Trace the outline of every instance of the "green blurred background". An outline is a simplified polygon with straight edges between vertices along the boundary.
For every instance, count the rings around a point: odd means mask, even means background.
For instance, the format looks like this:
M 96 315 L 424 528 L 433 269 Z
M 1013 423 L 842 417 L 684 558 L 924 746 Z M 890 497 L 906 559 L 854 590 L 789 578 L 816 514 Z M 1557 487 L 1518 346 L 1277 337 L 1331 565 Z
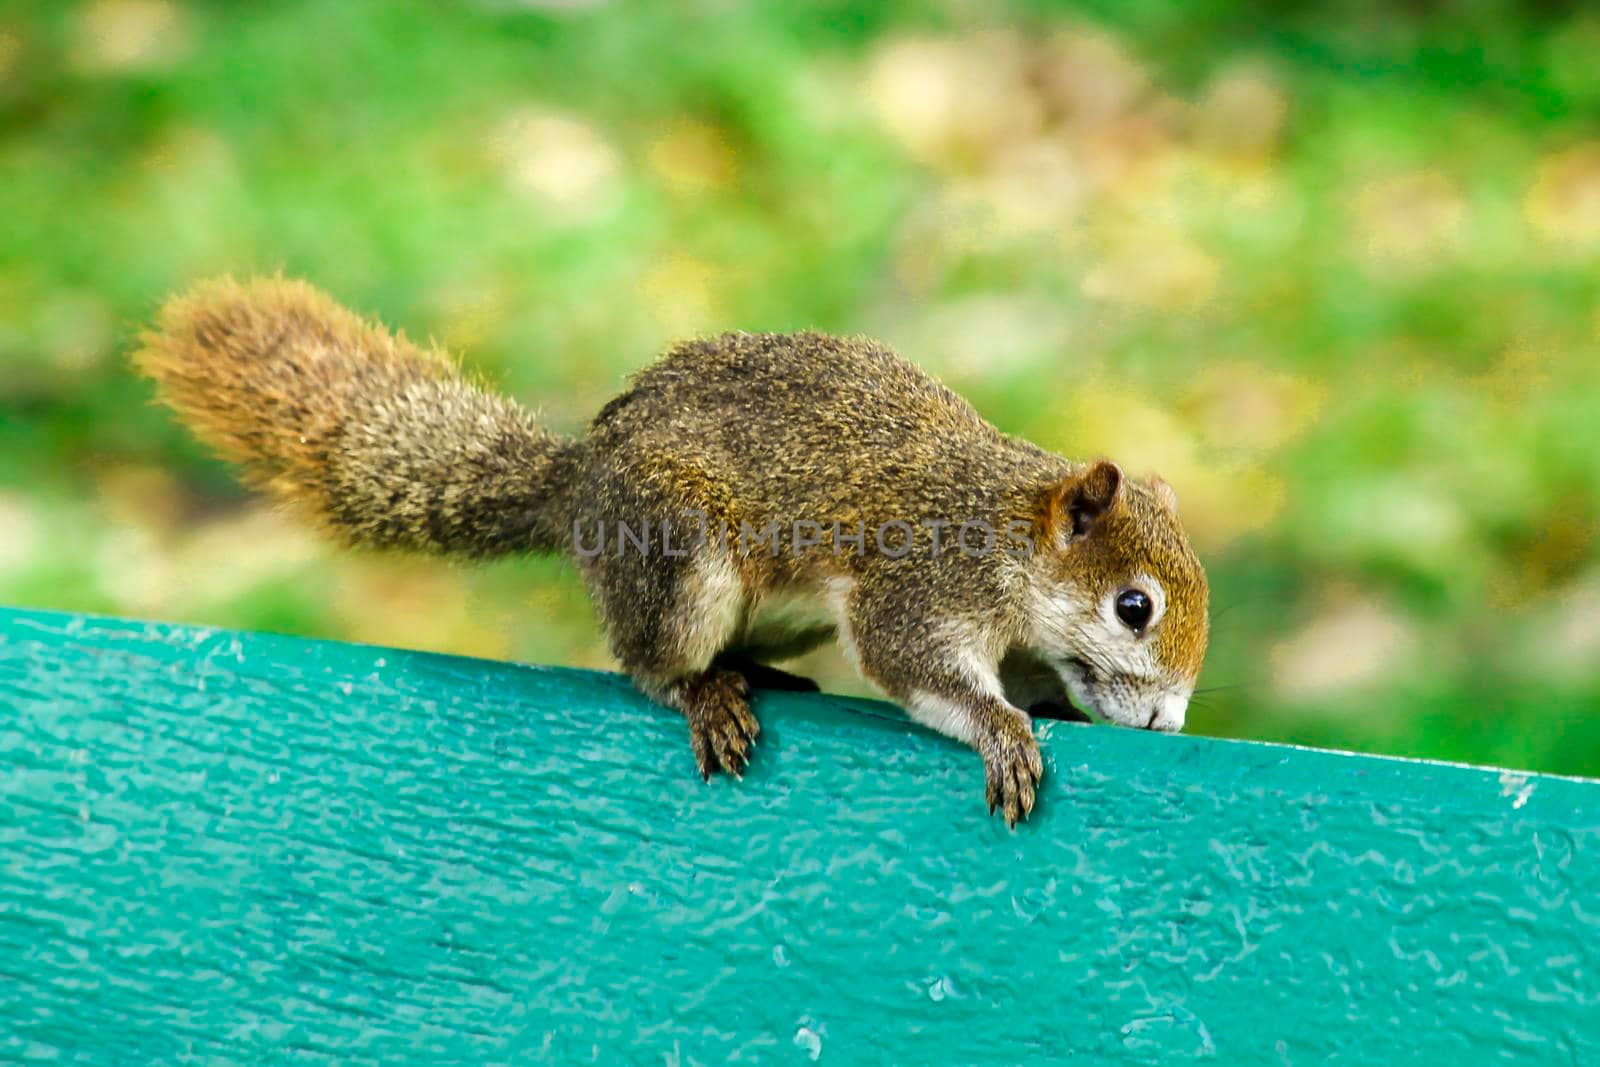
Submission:
M 671 339 L 722 329 L 822 329 L 878 335 L 949 382 L 1003 428 L 1074 457 L 1103 453 L 1172 481 L 1213 582 L 1213 644 L 1192 731 L 1597 774 L 1600 759 L 1600 19 L 1571 4 L 1341 2 L 1310 5 L 1132 0 L 1078 5 L 931 0 L 891 3 L 462 2 L 93 0 L 0 6 L 0 602 L 280 631 L 543 662 L 611 665 L 578 580 L 561 562 L 531 559 L 478 568 L 331 550 L 237 485 L 158 408 L 124 362 L 133 335 L 165 295 L 207 275 L 281 270 L 311 279 L 353 306 L 453 349 L 564 430 L 574 430 Z M 803 663 L 837 689 L 861 689 L 835 652 Z

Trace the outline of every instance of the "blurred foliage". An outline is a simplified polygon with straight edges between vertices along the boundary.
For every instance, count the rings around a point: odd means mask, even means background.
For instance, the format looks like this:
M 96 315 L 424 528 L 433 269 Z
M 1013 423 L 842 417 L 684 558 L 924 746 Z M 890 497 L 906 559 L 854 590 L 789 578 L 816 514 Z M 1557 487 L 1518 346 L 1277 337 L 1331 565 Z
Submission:
M 564 430 L 573 430 L 670 339 L 712 330 L 814 328 L 879 335 L 968 395 L 995 423 L 1070 455 L 1106 454 L 1172 481 L 1213 580 L 1214 645 L 1193 730 L 1584 773 L 1600 773 L 1600 271 L 1600 19 L 1576 4 L 1119 2 L 686 3 L 485 0 L 480 3 L 43 1 L 0 11 L 0 600 L 583 665 L 609 665 L 579 582 L 559 561 L 525 560 L 476 569 L 330 550 L 244 492 L 159 409 L 124 364 L 131 338 L 164 296 L 206 275 L 280 270 L 312 279 L 355 307 L 457 350 Z M 832 652 L 804 664 L 842 689 L 860 686 Z

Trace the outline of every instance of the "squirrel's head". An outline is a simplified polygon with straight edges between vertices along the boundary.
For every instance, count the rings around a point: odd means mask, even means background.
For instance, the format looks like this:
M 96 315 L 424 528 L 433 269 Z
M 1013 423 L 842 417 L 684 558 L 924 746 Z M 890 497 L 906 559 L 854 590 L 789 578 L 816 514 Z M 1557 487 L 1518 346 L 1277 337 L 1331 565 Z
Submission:
M 1127 479 L 1116 464 L 1103 460 L 1085 465 L 1042 492 L 1036 504 L 1034 551 L 1029 555 L 1032 643 L 1061 675 L 1075 704 L 1121 725 L 1169 731 L 1182 729 L 1189 699 L 1202 664 L 1208 637 L 1208 588 L 1206 576 L 1178 521 L 1176 492 L 1158 477 L 1145 481 Z

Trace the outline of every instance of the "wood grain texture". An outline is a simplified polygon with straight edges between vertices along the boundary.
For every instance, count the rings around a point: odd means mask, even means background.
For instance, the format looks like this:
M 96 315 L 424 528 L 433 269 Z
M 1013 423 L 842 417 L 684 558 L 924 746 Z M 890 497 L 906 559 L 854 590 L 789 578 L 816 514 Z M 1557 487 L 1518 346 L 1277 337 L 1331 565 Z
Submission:
M 1048 772 L 1040 810 L 1015 834 L 985 813 L 976 756 L 904 723 L 886 705 L 809 696 L 761 696 L 762 744 L 746 781 L 698 781 L 680 720 L 640 699 L 620 677 L 272 637 L 34 612 L 8 612 L 0 626 L 0 1058 L 100 1063 L 619 1062 L 1214 1062 L 1228 1064 L 1600 1062 L 1600 783 L 1066 724 L 1039 726 Z

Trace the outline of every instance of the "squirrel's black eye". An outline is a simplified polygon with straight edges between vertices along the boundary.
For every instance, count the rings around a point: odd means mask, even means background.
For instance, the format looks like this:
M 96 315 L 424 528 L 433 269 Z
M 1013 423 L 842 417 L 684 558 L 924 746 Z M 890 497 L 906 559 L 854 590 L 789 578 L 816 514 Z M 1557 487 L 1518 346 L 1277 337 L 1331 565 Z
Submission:
M 1116 614 L 1123 623 L 1136 632 L 1142 631 L 1150 620 L 1153 608 L 1150 598 L 1142 591 L 1135 589 L 1129 589 L 1118 594 L 1115 604 Z

